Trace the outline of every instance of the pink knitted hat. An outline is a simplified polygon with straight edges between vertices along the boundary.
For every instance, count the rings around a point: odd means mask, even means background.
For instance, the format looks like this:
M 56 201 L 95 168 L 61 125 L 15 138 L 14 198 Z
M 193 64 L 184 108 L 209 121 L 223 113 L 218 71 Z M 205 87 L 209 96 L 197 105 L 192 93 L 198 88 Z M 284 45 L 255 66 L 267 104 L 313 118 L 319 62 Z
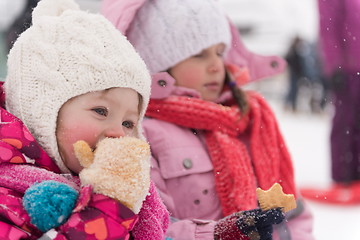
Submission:
M 273 76 L 283 72 L 286 67 L 286 62 L 281 58 L 277 56 L 264 56 L 256 54 L 248 50 L 242 41 L 236 26 L 227 19 L 227 26 L 222 27 L 225 32 L 229 29 L 231 36 L 231 42 L 227 53 L 224 59 L 227 65 L 231 64 L 235 67 L 249 69 L 250 81 L 254 81 Z M 139 18 L 140 10 L 145 11 L 155 0 L 101 0 L 101 13 L 116 26 L 116 28 L 124 34 L 128 36 L 130 32 L 134 32 L 135 19 Z M 180 35 L 179 28 L 172 26 L 172 28 L 167 27 L 168 32 L 164 30 L 160 36 L 159 28 L 153 31 L 159 35 L 153 37 L 159 40 L 164 38 L 168 40 L 167 42 L 163 41 L 161 46 L 157 45 L 160 50 L 155 52 L 155 54 L 144 59 L 149 66 L 152 74 L 151 98 L 164 98 L 170 95 L 175 88 L 175 81 L 170 75 L 165 72 L 156 72 L 150 64 L 159 64 L 153 62 L 157 61 L 168 53 L 165 47 L 172 46 L 175 48 L 175 43 L 171 42 L 170 36 L 185 38 L 185 35 Z M 157 0 L 155 3 L 162 2 L 173 8 L 166 8 L 167 12 L 174 11 L 172 14 L 176 15 L 185 4 L 197 4 L 209 2 L 217 5 L 216 0 L 167 0 Z M 143 47 L 135 46 L 143 56 L 145 46 L 151 47 L 155 49 L 151 41 L 144 43 Z M 214 32 L 213 25 L 219 24 L 213 20 L 210 20 L 203 30 L 206 28 Z M 162 67 L 156 68 L 160 71 L 167 70 L 170 66 L 175 65 L 170 63 Z M 180 18 L 183 25 L 189 20 L 184 13 Z M 186 45 L 186 47 L 195 40 L 183 42 L 178 46 Z M 214 11 L 207 11 L 205 12 L 213 17 Z M 138 39 L 128 38 L 134 44 Z M 192 55 L 183 53 L 184 59 Z M 201 38 L 205 38 L 199 34 L 194 37 Z M 172 2 L 179 3 L 179 6 L 175 6 Z M 220 12 L 221 7 L 214 10 Z M 169 23 L 167 19 L 162 24 Z M 204 45 L 200 50 L 204 48 L 205 44 Z M 152 24 L 150 22 L 145 24 Z M 139 35 L 145 33 L 138 33 Z M 222 42 L 221 40 L 215 42 Z M 177 59 L 175 63 L 179 62 Z M 220 36 L 214 36 L 217 38 Z M 169 17 L 174 18 L 174 16 Z
M 139 10 L 136 15 L 127 31 L 128 40 L 132 43 L 146 63 L 152 73 L 164 71 L 185 59 L 200 52 L 204 49 L 218 43 L 225 43 L 229 48 L 231 40 L 231 35 L 228 21 L 220 5 L 214 0 L 147 0 Z

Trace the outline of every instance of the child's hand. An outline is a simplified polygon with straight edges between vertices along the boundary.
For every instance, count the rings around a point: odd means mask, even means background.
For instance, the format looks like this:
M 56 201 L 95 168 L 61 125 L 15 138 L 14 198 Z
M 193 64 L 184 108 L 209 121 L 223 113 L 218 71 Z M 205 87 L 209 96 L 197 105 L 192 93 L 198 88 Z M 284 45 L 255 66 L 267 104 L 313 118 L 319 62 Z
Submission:
M 150 149 L 147 143 L 139 139 L 131 137 L 124 137 L 120 138 L 106 138 L 99 142 L 94 153 L 92 153 L 91 149 L 85 142 L 81 141 L 74 144 L 75 153 L 84 168 L 79 174 L 82 184 L 90 184 L 94 187 L 94 192 L 100 193 L 112 198 L 116 199 L 136 213 L 138 213 L 149 190 L 150 182 L 150 165 L 149 161 L 150 155 Z
M 244 211 L 242 216 L 238 219 L 236 223 L 241 232 L 242 232 L 249 236 L 260 236 L 254 239 L 267 240 L 271 240 L 273 231 L 273 224 L 280 224 L 284 220 L 285 216 L 280 208 L 274 208 L 269 210 L 265 211 L 258 209 L 248 211 Z
M 238 212 L 231 215 L 220 220 L 215 227 L 215 239 L 219 239 L 223 240 L 228 239 L 234 239 L 267 240 L 272 240 L 273 226 L 271 225 L 280 223 L 284 220 L 285 216 L 280 208 L 275 208 L 265 211 L 259 209 L 255 209 L 246 211 Z
M 59 226 L 67 220 L 75 206 L 76 201 L 78 196 L 78 192 L 73 188 L 66 184 L 50 180 L 51 181 L 44 181 L 40 183 L 36 183 L 26 190 L 23 199 L 23 205 L 30 217 L 31 223 L 37 227 L 40 231 L 45 232 L 51 229 Z

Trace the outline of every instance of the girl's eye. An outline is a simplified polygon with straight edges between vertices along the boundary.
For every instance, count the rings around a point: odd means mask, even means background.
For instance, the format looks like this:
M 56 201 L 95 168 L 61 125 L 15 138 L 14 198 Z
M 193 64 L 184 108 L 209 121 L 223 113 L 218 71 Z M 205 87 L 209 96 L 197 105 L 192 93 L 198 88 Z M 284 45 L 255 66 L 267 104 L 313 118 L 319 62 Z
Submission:
M 225 45 L 222 44 L 218 46 L 216 50 L 217 50 L 217 55 L 221 57 L 223 57 L 225 52 Z
M 220 57 L 223 57 L 224 53 L 223 51 L 219 52 L 216 54 Z
M 108 110 L 105 108 L 97 107 L 99 108 L 94 108 L 91 110 L 95 112 L 99 115 L 104 116 L 106 117 L 108 114 Z
M 205 56 L 205 52 L 203 51 L 195 55 L 192 56 L 196 58 L 204 57 Z
M 122 124 L 123 126 L 129 129 L 133 129 L 135 125 L 133 122 L 129 121 L 124 121 Z

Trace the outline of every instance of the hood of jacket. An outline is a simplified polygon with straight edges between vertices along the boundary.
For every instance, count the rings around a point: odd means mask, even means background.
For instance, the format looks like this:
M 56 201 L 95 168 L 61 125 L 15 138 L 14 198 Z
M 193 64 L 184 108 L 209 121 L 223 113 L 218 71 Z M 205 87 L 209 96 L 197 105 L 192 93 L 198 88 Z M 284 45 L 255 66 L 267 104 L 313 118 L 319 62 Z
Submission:
M 65 183 L 76 188 L 76 185 L 72 184 L 64 175 L 60 175 L 60 170 L 54 162 L 49 156 L 41 147 L 20 119 L 19 119 L 5 110 L 5 100 L 3 88 L 3 82 L 0 82 L 0 118 L 1 122 L 0 127 L 0 184 L 16 191 L 23 192 L 30 186 L 36 182 L 41 182 L 41 180 L 53 180 Z

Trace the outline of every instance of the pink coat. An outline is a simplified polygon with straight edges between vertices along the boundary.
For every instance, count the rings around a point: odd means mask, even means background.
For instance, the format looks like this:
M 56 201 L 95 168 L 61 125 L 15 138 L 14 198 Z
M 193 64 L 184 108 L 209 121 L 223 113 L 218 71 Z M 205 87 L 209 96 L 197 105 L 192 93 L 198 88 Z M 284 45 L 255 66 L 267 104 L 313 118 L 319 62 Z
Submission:
M 151 118 L 145 118 L 143 125 L 146 137 L 150 142 L 152 154 L 152 178 L 160 192 L 160 195 L 172 216 L 173 220 L 166 234 L 175 240 L 206 240 L 213 239 L 213 228 L 217 221 L 223 217 L 221 206 L 215 187 L 215 182 L 212 162 L 205 146 L 203 132 L 178 126 L 174 124 Z M 287 217 L 288 221 L 281 225 L 276 227 L 274 239 L 287 240 L 312 240 L 312 226 L 313 222 L 311 213 L 301 198 L 298 198 L 298 208 Z M 188 95 L 192 92 L 184 89 L 178 89 L 177 95 Z M 243 141 L 248 141 L 247 136 L 242 136 Z M 197 98 L 197 94 L 193 92 L 192 96 Z
M 223 217 L 220 202 L 215 189 L 215 182 L 213 172 L 213 166 L 205 145 L 202 132 L 182 127 L 156 119 L 145 118 L 143 123 L 144 133 L 150 144 L 152 153 L 152 178 L 156 185 L 164 202 L 171 214 L 172 221 L 166 235 L 175 240 L 208 240 L 214 238 L 214 224 Z M 286 65 L 284 60 L 275 56 L 266 57 L 257 55 L 247 50 L 241 41 L 239 34 L 233 24 L 229 22 L 232 34 L 232 45 L 224 63 L 231 67 L 233 76 L 238 74 L 240 70 L 247 69 L 249 72 L 250 80 L 253 81 L 278 74 L 284 70 Z M 303 201 L 299 197 L 297 209 L 287 216 L 288 221 L 277 227 L 273 239 L 290 240 L 312 240 L 312 216 Z M 115 0 L 103 0 L 102 12 L 121 32 L 125 34 L 137 11 L 146 0 L 121 1 Z M 153 75 L 152 84 L 152 93 L 151 98 L 165 98 L 171 95 L 175 95 L 199 97 L 198 93 L 193 90 L 175 86 L 175 81 L 167 72 L 161 72 Z M 224 100 L 230 96 L 227 92 L 218 101 Z M 164 80 L 166 84 L 158 84 L 159 80 Z M 247 141 L 246 136 L 242 140 Z
M 119 202 L 103 195 L 93 193 L 91 185 L 80 187 L 80 183 L 78 178 L 69 174 L 65 175 L 61 174 L 59 169 L 37 142 L 20 120 L 0 107 L 0 118 L 1 122 L 0 131 L 0 239 L 37 239 L 45 235 L 31 224 L 30 217 L 22 205 L 24 192 L 35 183 L 47 180 L 52 180 L 68 184 L 79 192 L 77 203 L 68 220 L 60 226 L 52 230 L 52 239 L 62 240 L 69 239 L 127 239 L 131 236 L 140 240 L 155 240 L 163 238 L 168 225 L 168 213 L 157 193 L 153 184 L 138 216 Z M 0 83 L 0 106 L 4 103 L 4 95 Z M 95 224 L 96 228 L 88 227 Z

